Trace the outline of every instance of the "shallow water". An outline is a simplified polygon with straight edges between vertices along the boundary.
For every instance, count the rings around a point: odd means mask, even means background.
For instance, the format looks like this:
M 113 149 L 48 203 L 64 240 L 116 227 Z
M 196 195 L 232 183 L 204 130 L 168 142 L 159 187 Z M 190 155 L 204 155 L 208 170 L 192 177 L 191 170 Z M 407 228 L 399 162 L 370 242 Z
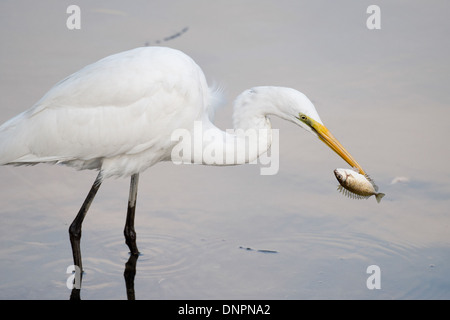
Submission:
M 134 284 L 136 299 L 429 299 L 448 299 L 450 283 L 447 276 L 449 250 L 448 246 L 419 247 L 406 243 L 388 241 L 362 233 L 330 232 L 305 232 L 240 237 L 224 233 L 217 237 L 207 237 L 199 231 L 179 234 L 169 232 L 157 233 L 150 228 L 138 233 L 138 244 L 142 253 L 138 259 Z M 2 250 L 2 272 L 1 299 L 69 299 L 70 290 L 66 286 L 67 278 L 71 275 L 64 272 L 71 263 L 70 250 L 65 232 L 52 230 L 46 232 L 47 241 L 25 242 L 1 241 L 8 250 Z M 129 256 L 121 235 L 110 231 L 97 232 L 91 226 L 84 234 L 82 245 L 85 270 L 81 294 L 82 299 L 127 299 L 123 273 Z M 368 290 L 366 283 L 369 276 L 365 269 L 372 264 L 379 265 L 381 272 L 381 290 Z M 56 245 L 54 239 L 60 239 Z
M 421 226 L 414 223 L 415 213 L 402 213 L 398 206 L 401 201 L 390 200 L 378 205 L 374 199 L 356 201 L 345 198 L 336 191 L 313 202 L 314 194 L 308 195 L 314 206 L 282 207 L 282 202 L 271 203 L 261 200 L 255 203 L 240 187 L 241 197 L 209 194 L 212 199 L 205 199 L 203 186 L 191 186 L 191 192 L 196 201 L 187 202 L 182 196 L 179 203 L 175 201 L 184 186 L 172 187 L 171 201 L 160 203 L 165 182 L 159 187 L 152 185 L 152 174 L 146 173 L 141 177 L 136 222 L 139 248 L 142 254 L 138 257 L 134 284 L 136 299 L 429 299 L 448 299 L 450 284 L 447 275 L 450 248 L 445 241 L 431 240 L 427 232 L 439 234 L 440 228 L 428 229 L 446 218 L 420 219 Z M 78 207 L 69 194 L 51 204 L 45 201 L 56 192 L 51 186 L 62 184 L 60 193 L 65 194 L 67 189 L 74 189 L 82 202 L 81 182 L 71 187 L 66 186 L 56 177 L 43 183 L 40 195 L 26 203 L 17 198 L 32 195 L 31 188 L 21 183 L 11 189 L 12 199 L 3 216 L 0 256 L 2 257 L 0 295 L 4 299 L 68 299 L 71 294 L 65 283 L 70 275 L 65 272 L 72 262 L 67 229 Z M 123 274 L 129 255 L 122 235 L 128 184 L 127 180 L 111 180 L 103 185 L 88 214 L 83 228 L 82 247 L 84 271 L 81 295 L 83 299 L 127 299 Z M 89 187 L 89 173 L 79 173 L 62 167 L 40 166 L 33 168 L 13 168 L 15 174 L 33 170 L 43 174 L 37 181 L 42 181 L 49 172 L 56 171 L 65 182 L 78 178 Z M 381 290 L 368 290 L 366 283 L 369 275 L 366 270 L 369 265 L 378 265 L 381 271 Z M 179 178 L 188 180 L 202 171 L 202 167 L 176 167 L 175 172 Z M 329 212 L 320 204 L 329 198 L 336 202 L 335 212 Z M 245 172 L 229 175 L 225 185 L 240 181 Z M 172 164 L 161 165 L 155 178 L 172 168 Z M 355 213 L 346 213 L 342 208 L 348 207 L 357 208 Z M 287 195 L 292 185 L 277 190 Z M 220 174 L 210 173 L 210 177 L 220 179 Z M 298 196 L 300 201 L 308 201 L 308 196 Z M 63 206 L 67 198 L 72 205 Z M 261 189 L 271 188 L 271 183 Z
M 229 103 L 246 87 L 269 84 L 291 86 L 303 91 L 313 101 L 323 121 L 377 183 L 386 196 L 378 205 L 374 199 L 352 201 L 338 193 L 333 169 L 346 165 L 315 138 L 290 124 L 274 118 L 272 127 L 280 129 L 280 171 L 274 176 L 261 176 L 257 165 L 224 168 L 159 164 L 140 176 L 136 217 L 137 244 L 142 254 L 138 257 L 134 282 L 136 299 L 450 299 L 450 223 L 449 150 L 447 141 L 450 98 L 447 87 L 449 82 L 448 4 L 428 6 L 420 0 L 401 5 L 379 0 L 382 14 L 382 30 L 370 31 L 365 26 L 367 5 L 350 2 L 345 6 L 317 1 L 263 1 L 231 4 L 219 1 L 209 4 L 201 2 L 135 2 L 126 5 L 121 2 L 79 2 L 82 12 L 82 30 L 68 31 L 65 25 L 67 4 L 48 2 L 0 2 L 0 38 L 8 45 L 0 53 L 0 123 L 31 106 L 57 81 L 81 67 L 106 55 L 163 39 L 189 27 L 185 33 L 162 44 L 183 50 L 192 56 L 204 70 L 209 81 L 223 86 Z M 34 167 L 0 167 L 0 299 L 68 299 L 71 292 L 66 285 L 72 260 L 67 230 L 96 176 L 95 172 L 79 172 L 60 166 L 39 165 Z M 104 181 L 84 222 L 81 246 L 85 271 L 81 293 L 82 299 L 127 299 L 123 273 L 129 256 L 123 237 L 129 182 L 126 178 Z M 381 289 L 369 289 L 367 268 L 373 264 L 379 267 Z M 217 122 L 221 128 L 230 128 L 232 107 L 228 106 L 218 111 Z

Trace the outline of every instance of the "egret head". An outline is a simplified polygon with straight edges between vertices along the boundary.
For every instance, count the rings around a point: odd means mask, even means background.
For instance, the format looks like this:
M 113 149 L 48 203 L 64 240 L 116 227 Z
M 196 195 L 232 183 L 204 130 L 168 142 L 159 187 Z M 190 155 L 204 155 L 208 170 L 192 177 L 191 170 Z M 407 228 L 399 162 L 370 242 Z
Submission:
M 290 97 L 286 101 L 288 105 L 280 106 L 280 110 L 283 114 L 282 117 L 296 124 L 310 132 L 316 136 L 348 163 L 352 167 L 358 169 L 361 174 L 365 174 L 362 168 L 350 154 L 331 133 L 321 120 L 312 102 L 302 93 L 296 90 L 285 88 L 284 93 Z
M 365 174 L 362 168 L 350 154 L 331 133 L 322 122 L 313 104 L 303 93 L 291 88 L 271 86 L 262 86 L 260 87 L 255 87 L 244 92 L 236 99 L 235 104 L 234 122 L 235 128 L 241 128 L 245 129 L 255 124 L 248 119 L 254 119 L 255 114 L 259 114 L 263 117 L 273 115 L 294 123 L 315 135 L 347 162 L 350 166 L 358 169 L 361 174 Z

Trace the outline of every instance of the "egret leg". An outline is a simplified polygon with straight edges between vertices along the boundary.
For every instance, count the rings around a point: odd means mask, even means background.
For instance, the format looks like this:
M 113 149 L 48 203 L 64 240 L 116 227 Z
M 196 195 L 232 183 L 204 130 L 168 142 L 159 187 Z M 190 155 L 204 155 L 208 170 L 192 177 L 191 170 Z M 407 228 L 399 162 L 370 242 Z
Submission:
M 82 223 L 91 204 L 101 184 L 102 180 L 101 173 L 99 173 L 86 198 L 77 215 L 70 226 L 69 229 L 70 240 L 72 249 L 74 264 L 78 269 L 81 273 L 83 271 L 82 266 L 81 253 L 80 244 Z
M 138 255 L 139 253 L 136 243 L 136 234 L 134 226 L 135 213 L 137 194 L 138 184 L 139 178 L 139 174 L 135 174 L 131 176 L 130 189 L 128 204 L 127 215 L 126 222 L 124 230 L 125 241 L 128 246 L 130 250 L 131 255 Z

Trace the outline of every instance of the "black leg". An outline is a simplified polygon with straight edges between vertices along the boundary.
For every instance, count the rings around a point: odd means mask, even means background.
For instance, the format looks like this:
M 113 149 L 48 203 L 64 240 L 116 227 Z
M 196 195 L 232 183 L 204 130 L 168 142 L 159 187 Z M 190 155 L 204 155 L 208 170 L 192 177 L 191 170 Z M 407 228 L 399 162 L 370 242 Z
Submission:
M 81 235 L 82 223 L 91 204 L 102 182 L 102 177 L 100 172 L 97 177 L 86 198 L 77 215 L 70 226 L 69 229 L 70 240 L 72 249 L 74 264 L 76 267 L 75 272 L 81 273 L 78 276 L 80 280 L 78 283 L 81 284 L 81 276 L 83 271 L 82 266 L 80 243 Z M 74 287 L 72 293 L 71 298 L 79 298 L 79 292 L 80 288 Z
M 124 230 L 125 241 L 128 246 L 130 250 L 131 255 L 138 255 L 139 253 L 136 243 L 136 234 L 134 226 L 135 212 L 138 184 L 139 178 L 139 174 L 135 174 L 131 176 L 130 189 L 128 204 L 127 215 L 126 222 Z

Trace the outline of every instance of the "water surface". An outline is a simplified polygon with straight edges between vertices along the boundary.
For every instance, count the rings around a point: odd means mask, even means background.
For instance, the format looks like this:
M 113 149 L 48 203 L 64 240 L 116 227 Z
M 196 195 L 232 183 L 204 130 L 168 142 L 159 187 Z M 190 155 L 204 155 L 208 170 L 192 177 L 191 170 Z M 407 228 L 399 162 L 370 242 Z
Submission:
M 334 3 L 319 1 L 217 1 L 212 4 L 199 1 L 169 3 L 162 1 L 124 3 L 116 1 L 78 1 L 82 16 L 81 29 L 71 31 L 66 28 L 68 2 L 3 1 L 0 5 L 0 38 L 4 44 L 0 53 L 0 123 L 30 107 L 56 82 L 85 65 L 109 54 L 147 44 L 167 45 L 185 51 L 202 67 L 211 83 L 215 82 L 224 88 L 228 106 L 218 111 L 217 122 L 222 129 L 231 128 L 231 103 L 236 95 L 250 86 L 273 84 L 293 87 L 305 93 L 313 102 L 326 125 L 374 179 L 386 196 L 379 205 L 374 198 L 356 201 L 344 197 L 337 192 L 333 170 L 346 164 L 315 138 L 290 124 L 274 118 L 272 127 L 280 129 L 280 170 L 275 176 L 261 176 L 257 165 L 224 168 L 160 164 L 141 175 L 136 220 L 140 256 L 136 266 L 135 295 L 139 299 L 450 299 L 450 282 L 447 275 L 450 261 L 449 214 L 450 196 L 448 160 L 449 77 L 448 6 L 445 2 L 399 1 L 378 1 L 382 13 L 381 30 L 367 30 L 366 25 L 368 3 L 349 1 Z M 0 299 L 69 299 L 70 291 L 66 286 L 66 271 L 72 260 L 67 230 L 96 176 L 96 172 L 80 172 L 57 166 L 38 165 L 34 167 L 0 167 Z M 85 220 L 81 245 L 85 270 L 81 295 L 83 299 L 127 299 L 123 274 L 129 255 L 122 234 L 126 211 L 129 182 L 126 178 L 104 182 Z M 378 265 L 381 271 L 381 289 L 369 290 L 366 285 L 369 265 Z M 160 41 L 187 27 L 187 31 L 169 41 Z

